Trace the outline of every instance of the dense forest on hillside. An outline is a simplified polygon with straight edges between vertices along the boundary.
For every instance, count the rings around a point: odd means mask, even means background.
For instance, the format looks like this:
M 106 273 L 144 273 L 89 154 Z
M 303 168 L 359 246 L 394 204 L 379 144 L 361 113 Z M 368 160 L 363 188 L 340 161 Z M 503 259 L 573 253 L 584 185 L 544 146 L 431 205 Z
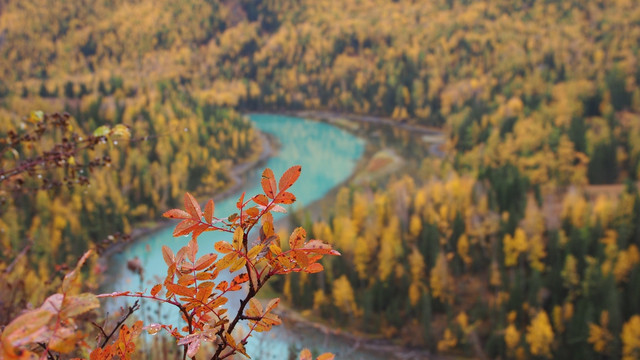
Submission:
M 260 138 L 241 115 L 241 111 L 320 110 L 386 116 L 399 123 L 439 128 L 445 133 L 444 158 L 425 158 L 420 169 L 367 184 L 347 185 L 336 194 L 335 207 L 320 221 L 304 224 L 314 237 L 329 241 L 344 256 L 322 260 L 327 271 L 318 275 L 297 274 L 276 284 L 292 305 L 347 328 L 446 353 L 507 358 L 639 358 L 640 352 L 640 198 L 637 187 L 640 171 L 640 8 L 631 0 L 556 1 L 352 0 L 337 3 L 327 0 L 252 0 L 200 1 L 98 0 L 88 7 L 85 1 L 0 0 L 0 135 L 24 132 L 31 110 L 68 111 L 78 134 L 91 134 L 98 126 L 124 124 L 131 130 L 132 140 L 102 147 L 96 153 L 110 156 L 110 166 L 94 170 L 90 186 L 13 193 L 1 184 L 0 237 L 4 270 L 30 239 L 34 248 L 11 281 L 26 277 L 31 290 L 53 275 L 56 264 L 70 263 L 93 244 L 113 232 L 129 233 L 136 224 L 155 220 L 187 191 L 211 195 L 229 186 L 232 166 L 253 159 L 260 150 Z M 5 317 L 17 312 L 14 299 L 3 302 Z M 40 302 L 46 294 L 40 290 L 19 304 Z M 16 149 L 20 154 L 41 151 L 52 144 L 45 142 L 35 149 Z M 5 151 L 3 168 L 16 159 Z

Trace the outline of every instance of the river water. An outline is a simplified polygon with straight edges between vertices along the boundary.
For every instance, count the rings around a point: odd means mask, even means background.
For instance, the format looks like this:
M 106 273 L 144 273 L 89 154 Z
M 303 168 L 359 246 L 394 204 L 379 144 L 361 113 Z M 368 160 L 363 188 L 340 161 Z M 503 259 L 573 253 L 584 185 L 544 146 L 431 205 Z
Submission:
M 362 139 L 327 123 L 280 115 L 256 114 L 249 117 L 257 129 L 278 139 L 280 146 L 278 150 L 262 167 L 249 171 L 246 182 L 240 192 L 216 203 L 215 210 L 217 216 L 225 216 L 235 212 L 235 204 L 242 191 L 254 195 L 262 192 L 259 182 L 263 167 L 270 167 L 278 178 L 290 166 L 298 164 L 303 167 L 299 181 L 289 190 L 297 196 L 295 208 L 305 207 L 324 197 L 329 191 L 349 178 L 364 153 L 365 143 Z M 103 291 L 142 291 L 161 281 L 167 273 L 161 252 L 162 245 L 166 245 L 176 251 L 187 243 L 188 237 L 172 238 L 173 227 L 169 227 L 158 231 L 137 241 L 109 259 L 109 269 Z M 319 351 L 332 351 L 340 359 L 383 359 L 375 355 L 354 350 L 354 346 L 340 337 L 326 335 L 315 329 L 282 325 L 266 334 L 258 334 L 249 340 L 248 353 L 256 360 L 287 359 L 290 352 L 305 347 Z M 214 252 L 213 245 L 220 240 L 231 240 L 227 233 L 207 232 L 199 237 L 200 254 Z M 138 257 L 144 269 L 144 282 L 126 268 L 126 261 Z M 147 323 L 158 315 L 147 304 L 143 304 L 142 315 Z M 175 309 L 160 309 L 160 315 L 165 323 L 171 323 Z M 276 213 L 276 219 L 285 215 Z

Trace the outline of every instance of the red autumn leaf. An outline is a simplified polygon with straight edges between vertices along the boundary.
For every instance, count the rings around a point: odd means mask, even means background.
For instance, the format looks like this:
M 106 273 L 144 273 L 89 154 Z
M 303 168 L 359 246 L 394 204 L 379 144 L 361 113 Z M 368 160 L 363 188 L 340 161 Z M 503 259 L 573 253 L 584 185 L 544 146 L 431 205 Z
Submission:
M 190 214 L 193 218 L 199 221 L 202 217 L 202 212 L 200 206 L 197 201 L 191 194 L 187 192 L 185 195 L 184 199 L 184 203 L 186 212 Z
M 187 219 L 191 218 L 191 215 L 185 211 L 180 209 L 171 209 L 173 210 L 166 211 L 163 215 L 163 217 L 174 219 Z
M 283 192 L 293 185 L 297 180 L 301 173 L 301 165 L 295 165 L 287 170 L 282 176 L 279 181 L 279 186 L 280 192 Z
M 277 191 L 277 187 L 274 175 L 271 169 L 268 168 L 263 171 L 261 182 L 262 188 L 268 198 L 274 199 Z
M 215 209 L 215 205 L 213 200 L 209 200 L 206 205 L 204 213 L 205 221 L 210 224 L 213 220 L 213 217 Z

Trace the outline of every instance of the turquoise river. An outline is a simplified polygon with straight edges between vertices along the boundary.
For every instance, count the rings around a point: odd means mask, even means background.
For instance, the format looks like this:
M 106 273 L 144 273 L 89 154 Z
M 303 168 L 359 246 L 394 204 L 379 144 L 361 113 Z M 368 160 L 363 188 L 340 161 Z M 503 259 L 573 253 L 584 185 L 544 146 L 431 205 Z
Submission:
M 243 190 L 249 195 L 262 193 L 259 181 L 263 168 L 270 167 L 278 177 L 290 166 L 297 164 L 302 165 L 302 175 L 290 191 L 297 195 L 296 209 L 309 206 L 326 195 L 331 190 L 345 181 L 352 175 L 358 162 L 363 155 L 365 147 L 364 140 L 336 127 L 326 123 L 279 115 L 256 114 L 249 117 L 257 129 L 277 139 L 279 147 L 263 165 L 249 171 L 242 190 L 216 203 L 215 211 L 217 216 L 224 216 L 235 212 L 235 203 Z M 130 290 L 134 291 L 147 290 L 166 276 L 166 267 L 161 252 L 162 245 L 166 245 L 176 251 L 188 241 L 186 237 L 172 238 L 173 227 L 167 227 L 140 239 L 126 247 L 123 251 L 110 257 L 107 278 L 103 290 L 112 291 Z M 302 327 L 295 324 L 278 326 L 268 333 L 255 335 L 249 340 L 248 351 L 253 360 L 288 359 L 290 354 L 305 347 L 318 351 L 332 351 L 340 359 L 383 359 L 373 354 L 356 350 L 354 344 L 342 337 L 322 333 L 314 327 Z M 146 302 L 143 307 L 141 316 L 148 322 L 161 322 L 152 318 L 162 316 L 165 323 L 174 316 L 175 309 L 149 310 L 158 308 Z M 213 245 L 218 240 L 229 240 L 228 234 L 209 232 L 199 238 L 200 253 L 214 252 Z M 144 283 L 125 266 L 126 262 L 137 257 L 141 261 L 144 271 Z

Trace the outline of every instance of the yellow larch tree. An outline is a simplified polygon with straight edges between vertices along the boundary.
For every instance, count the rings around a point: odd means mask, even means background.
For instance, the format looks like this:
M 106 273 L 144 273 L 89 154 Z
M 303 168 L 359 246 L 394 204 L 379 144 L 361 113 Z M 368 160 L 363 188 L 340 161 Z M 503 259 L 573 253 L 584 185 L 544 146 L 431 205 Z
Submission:
M 527 326 L 526 340 L 529 345 L 531 354 L 535 356 L 540 356 L 548 358 L 552 357 L 551 349 L 554 339 L 554 333 L 547 314 L 543 309 L 532 319 L 531 325 Z

